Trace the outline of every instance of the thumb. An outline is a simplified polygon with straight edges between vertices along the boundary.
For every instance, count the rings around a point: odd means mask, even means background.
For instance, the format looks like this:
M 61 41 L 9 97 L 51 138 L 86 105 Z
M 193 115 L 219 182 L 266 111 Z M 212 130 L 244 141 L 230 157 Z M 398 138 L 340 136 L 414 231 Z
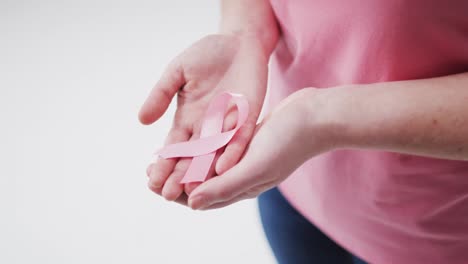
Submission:
M 141 108 L 139 114 L 139 119 L 141 123 L 147 125 L 152 123 L 159 119 L 163 115 L 167 109 L 174 96 L 181 87 L 185 84 L 185 80 L 182 67 L 181 68 L 180 64 L 174 61 L 168 66 L 162 75 L 160 79 L 156 84 L 150 93 L 148 97 Z
M 260 184 L 259 179 L 256 175 L 259 175 L 259 171 L 254 169 L 252 166 L 242 161 L 221 175 L 210 179 L 199 186 L 189 195 L 188 204 L 192 209 L 197 209 L 202 207 L 206 207 L 212 204 L 230 200 L 239 195 L 251 189 L 251 188 Z

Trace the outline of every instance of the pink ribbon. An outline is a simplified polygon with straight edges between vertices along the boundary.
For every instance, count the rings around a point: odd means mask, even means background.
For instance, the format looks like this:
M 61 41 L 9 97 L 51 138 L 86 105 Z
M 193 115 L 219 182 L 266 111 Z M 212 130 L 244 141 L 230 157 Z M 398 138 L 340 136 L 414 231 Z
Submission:
M 166 146 L 155 153 L 157 155 L 165 159 L 183 157 L 193 157 L 190 165 L 186 173 L 180 183 L 201 182 L 205 181 L 216 154 L 217 150 L 228 144 L 235 134 L 242 126 L 245 122 L 248 116 L 249 106 L 247 99 L 242 95 L 228 92 L 223 92 L 215 97 L 210 103 L 206 111 L 201 130 L 200 139 L 177 143 Z M 235 128 L 226 132 L 222 132 L 224 117 L 228 108 L 228 104 L 231 99 L 234 102 L 238 111 L 237 123 Z

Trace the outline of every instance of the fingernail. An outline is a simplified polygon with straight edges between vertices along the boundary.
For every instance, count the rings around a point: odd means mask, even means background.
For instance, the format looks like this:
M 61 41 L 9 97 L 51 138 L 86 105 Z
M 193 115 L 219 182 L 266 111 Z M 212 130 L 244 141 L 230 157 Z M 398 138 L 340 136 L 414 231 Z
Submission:
M 190 208 L 191 207 L 194 210 L 201 209 L 199 208 L 206 207 L 207 203 L 207 202 L 204 198 L 200 196 L 195 196 L 197 197 L 189 198 L 188 204 Z

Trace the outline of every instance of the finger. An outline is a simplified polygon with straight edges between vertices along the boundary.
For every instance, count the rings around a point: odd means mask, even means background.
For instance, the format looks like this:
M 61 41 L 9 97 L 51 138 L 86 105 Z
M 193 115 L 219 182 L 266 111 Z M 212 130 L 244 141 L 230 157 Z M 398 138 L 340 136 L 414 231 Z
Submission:
M 154 164 L 150 164 L 150 166 L 149 164 L 146 170 L 146 173 L 147 177 L 150 177 L 151 171 L 153 166 L 152 165 Z
M 148 183 L 149 188 L 155 193 L 159 195 L 163 194 L 162 193 L 162 187 L 156 187 L 152 186 L 149 184 Z
M 199 182 L 190 182 L 192 183 L 188 183 L 184 184 L 184 193 L 188 196 L 191 192 L 191 191 L 197 187 L 202 183 Z M 198 132 L 194 132 L 192 136 L 191 135 L 191 140 L 195 140 L 200 138 L 200 128 L 195 126 L 191 129 Z
M 174 201 L 177 203 L 182 205 L 187 206 L 187 204 L 188 196 L 184 193 L 183 193 Z
M 193 209 L 197 209 L 202 207 L 206 207 L 212 204 L 230 200 L 242 193 L 246 192 L 253 187 L 264 183 L 261 177 L 257 177 L 255 170 L 247 168 L 247 166 L 243 166 L 239 164 L 228 171 L 224 174 L 213 178 L 203 183 L 190 194 L 188 204 Z
M 148 184 L 148 187 L 156 193 L 156 190 L 163 187 L 164 183 L 169 175 L 171 174 L 178 160 L 177 158 L 172 158 L 168 159 L 159 159 L 154 163 L 149 166 L 152 167 L 146 171 L 150 171 L 150 176 Z M 167 138 L 165 142 L 165 145 L 171 144 L 188 140 L 190 136 L 189 130 L 185 128 L 177 128 L 173 127 L 169 133 Z
M 245 150 L 250 141 L 255 130 L 255 120 L 249 120 L 237 131 L 233 138 L 226 147 L 224 151 L 219 158 L 216 164 L 216 174 L 221 175 L 238 163 L 244 153 Z
M 150 124 L 154 122 L 160 118 L 164 113 L 167 109 L 174 96 L 180 88 L 184 85 L 185 81 L 182 68 L 178 62 L 174 60 L 167 68 L 162 75 L 160 79 L 153 88 L 145 102 L 141 108 L 139 114 L 139 119 L 141 123 L 146 124 Z
M 242 195 L 240 195 L 230 200 L 217 203 L 211 205 L 207 207 L 203 207 L 196 209 L 199 210 L 209 210 L 222 208 L 228 206 L 232 204 L 243 200 L 248 199 L 248 198 Z
M 234 106 L 232 102 L 229 105 L 228 111 L 226 112 L 223 124 L 223 132 L 233 129 L 236 126 L 238 113 L 237 107 Z
M 205 181 L 207 181 L 212 178 L 216 175 L 214 167 L 214 164 L 216 164 L 218 158 L 219 158 L 221 151 L 217 151 L 216 155 L 210 168 L 206 178 Z M 185 193 L 188 195 L 190 195 L 194 189 L 201 185 L 203 183 L 201 182 L 191 182 L 193 183 L 189 183 L 185 184 L 184 189 Z
M 181 158 L 175 166 L 173 171 L 167 179 L 165 183 L 162 191 L 162 195 L 166 200 L 171 201 L 175 200 L 183 193 L 184 189 L 184 184 L 181 184 L 180 182 L 185 174 L 193 158 Z
M 226 201 L 215 203 L 206 207 L 203 207 L 197 209 L 199 210 L 209 210 L 222 208 L 230 205 L 243 200 L 256 198 L 257 197 L 262 193 L 276 186 L 272 183 L 268 183 L 266 184 L 262 184 L 258 186 L 253 188 L 248 191 L 237 196 L 227 201 Z
M 174 167 L 177 162 L 177 158 L 173 158 L 169 159 L 159 159 L 156 163 L 150 164 L 151 170 L 151 172 L 149 176 L 148 187 L 156 193 L 161 194 L 155 190 L 162 189 L 163 186 L 165 181 L 169 174 L 173 171 Z
M 167 179 L 164 185 L 162 192 L 162 196 L 166 199 L 170 201 L 177 201 L 178 197 L 179 197 L 183 194 L 184 190 L 186 184 L 181 184 L 180 182 L 186 173 L 188 168 L 191 164 L 192 158 L 181 158 L 177 163 L 174 168 L 173 172 L 171 174 Z M 189 140 L 199 139 L 199 132 L 194 132 L 191 136 Z M 186 204 L 187 199 L 187 195 L 185 195 L 184 203 Z
M 184 193 L 182 193 L 175 201 L 175 202 L 185 206 L 187 206 L 187 200 L 188 196 Z M 157 193 L 157 194 L 162 196 L 162 189 L 164 188 L 157 188 L 153 189 L 153 192 Z
M 202 184 L 200 183 L 202 182 L 192 182 L 190 183 L 186 183 L 184 187 L 184 192 L 188 195 L 190 195 L 194 189 L 195 189 Z

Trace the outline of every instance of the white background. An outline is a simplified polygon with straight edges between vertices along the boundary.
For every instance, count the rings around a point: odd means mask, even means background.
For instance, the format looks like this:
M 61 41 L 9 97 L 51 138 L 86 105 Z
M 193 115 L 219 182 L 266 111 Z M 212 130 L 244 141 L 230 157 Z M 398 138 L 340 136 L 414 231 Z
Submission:
M 55 0 L 39 1 L 0 0 L 0 263 L 259 263 L 274 263 L 261 228 L 255 201 L 242 202 L 226 209 L 207 212 L 196 212 L 165 200 L 151 193 L 146 186 L 145 168 L 153 151 L 162 143 L 171 121 L 174 105 L 161 121 L 150 127 L 141 126 L 137 120 L 138 109 L 165 66 L 174 56 L 203 35 L 216 31 L 219 15 L 218 1 L 166 1 L 150 0 L 126 1 L 96 0 L 66 1 Z

